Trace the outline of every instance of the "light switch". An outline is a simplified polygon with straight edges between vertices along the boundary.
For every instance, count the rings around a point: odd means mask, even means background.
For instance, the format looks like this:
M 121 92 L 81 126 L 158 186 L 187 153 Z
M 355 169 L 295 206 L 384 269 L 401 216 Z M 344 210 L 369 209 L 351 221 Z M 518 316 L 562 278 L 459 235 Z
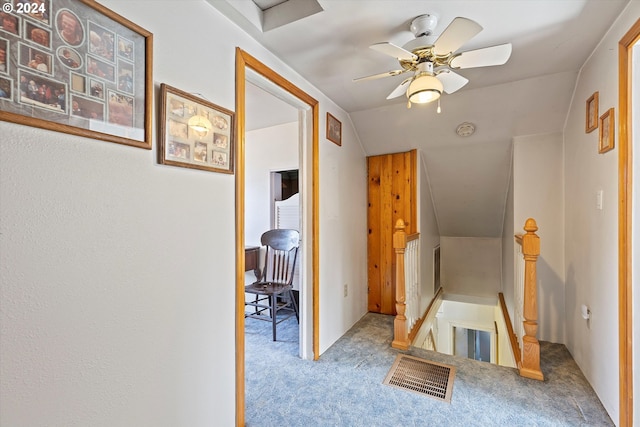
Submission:
M 596 193 L 596 209 L 598 210 L 602 210 L 603 208 L 603 190 L 598 190 Z

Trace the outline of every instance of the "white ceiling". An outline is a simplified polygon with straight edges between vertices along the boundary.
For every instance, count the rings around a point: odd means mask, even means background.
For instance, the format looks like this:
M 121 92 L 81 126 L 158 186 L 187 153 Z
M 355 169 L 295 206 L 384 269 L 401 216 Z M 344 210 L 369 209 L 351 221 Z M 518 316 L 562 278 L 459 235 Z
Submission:
M 207 0 L 349 113 L 368 156 L 418 148 L 429 173 L 441 236 L 497 237 L 501 235 L 505 201 L 509 177 L 511 141 L 514 136 L 562 131 L 579 70 L 629 0 L 449 0 L 431 1 L 409 0 L 317 0 L 324 10 L 283 26 L 264 32 L 260 31 L 258 8 L 253 3 L 240 0 Z M 386 101 L 387 96 L 407 75 L 353 83 L 353 79 L 400 68 L 397 60 L 368 48 L 373 43 L 388 41 L 400 46 L 414 38 L 408 28 L 412 19 L 427 12 L 440 18 L 433 35 L 439 35 L 455 17 L 462 16 L 477 22 L 485 29 L 459 49 L 463 51 L 511 42 L 514 51 L 506 65 L 457 71 L 470 82 L 456 93 L 442 95 L 442 113 L 437 115 L 433 103 L 406 109 L 406 97 Z M 463 139 L 455 133 L 456 126 L 463 121 L 473 122 L 477 129 L 474 135 Z M 256 9 L 247 15 L 247 3 Z

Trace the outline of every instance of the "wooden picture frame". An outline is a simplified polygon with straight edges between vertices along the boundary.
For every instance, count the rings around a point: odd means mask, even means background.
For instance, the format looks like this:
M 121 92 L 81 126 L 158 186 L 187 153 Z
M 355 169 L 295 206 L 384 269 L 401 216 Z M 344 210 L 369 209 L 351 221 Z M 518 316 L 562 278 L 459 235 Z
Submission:
M 343 145 L 341 141 L 342 136 L 341 127 L 341 122 L 331 114 L 327 112 L 326 125 L 326 137 L 328 140 L 333 142 L 339 146 Z
M 615 117 L 614 108 L 609 108 L 599 119 L 599 154 L 605 153 L 613 149 L 615 144 Z
M 36 3 L 17 0 L 4 3 L 0 18 L 0 43 L 5 49 L 6 65 L 0 64 L 0 76 L 10 84 L 10 96 L 0 97 L 0 120 L 142 148 L 152 149 L 152 53 L 153 37 L 151 33 L 93 0 L 44 0 Z M 90 92 L 91 88 L 86 82 L 90 80 L 102 82 L 103 89 L 100 97 Z M 12 23 L 5 26 L 4 18 Z
M 600 92 L 596 91 L 587 99 L 586 104 L 585 132 L 590 133 L 598 127 L 599 103 L 599 93 Z
M 201 170 L 234 174 L 234 112 L 221 107 L 163 83 L 161 87 L 161 103 L 159 119 L 159 137 L 158 162 L 163 164 Z

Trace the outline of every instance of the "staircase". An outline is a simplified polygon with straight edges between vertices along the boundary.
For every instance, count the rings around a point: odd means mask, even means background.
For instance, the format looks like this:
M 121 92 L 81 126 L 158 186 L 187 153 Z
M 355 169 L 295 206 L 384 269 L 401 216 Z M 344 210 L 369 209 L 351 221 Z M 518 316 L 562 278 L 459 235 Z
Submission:
M 538 228 L 534 219 L 529 218 L 524 225 L 525 235 L 516 235 L 517 264 L 515 271 L 515 282 L 514 323 L 512 323 L 503 294 L 499 293 L 495 309 L 495 343 L 511 347 L 513 359 L 499 365 L 516 366 L 521 376 L 542 381 L 544 377 L 540 369 L 540 345 L 537 338 L 537 303 L 536 264 L 540 251 L 540 240 L 536 233 Z M 397 314 L 394 320 L 394 336 L 392 347 L 406 351 L 411 345 L 437 351 L 437 324 L 436 315 L 443 300 L 443 289 L 440 288 L 425 311 L 421 315 L 419 305 L 420 299 L 417 267 L 419 256 L 418 250 L 419 234 L 406 235 L 404 221 L 400 219 L 396 223 L 393 239 L 396 267 L 395 273 L 396 306 Z M 497 350 L 492 358 L 498 359 Z

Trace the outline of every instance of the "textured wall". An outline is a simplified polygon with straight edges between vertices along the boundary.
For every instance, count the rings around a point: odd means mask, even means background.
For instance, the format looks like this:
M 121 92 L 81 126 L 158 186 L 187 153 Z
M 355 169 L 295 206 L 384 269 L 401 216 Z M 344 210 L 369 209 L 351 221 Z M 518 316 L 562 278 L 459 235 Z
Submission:
M 158 165 L 155 150 L 145 150 L 0 122 L 0 376 L 1 426 L 231 426 L 235 421 L 234 232 L 236 218 L 234 176 Z M 343 147 L 320 138 L 321 207 L 349 206 L 346 212 L 321 219 L 321 346 L 324 350 L 364 314 L 366 297 L 366 227 L 364 223 L 366 201 L 364 155 L 345 113 L 203 1 L 145 1 L 103 0 L 106 5 L 154 34 L 154 79 L 157 87 L 162 81 L 188 92 L 196 92 L 225 108 L 234 110 L 235 88 L 234 61 L 235 47 L 239 45 L 332 109 L 343 124 Z M 346 300 L 342 294 L 342 282 L 352 283 L 354 290 Z M 335 180 L 323 177 L 337 168 L 340 172 Z M 319 128 L 324 129 L 325 110 L 321 110 Z

